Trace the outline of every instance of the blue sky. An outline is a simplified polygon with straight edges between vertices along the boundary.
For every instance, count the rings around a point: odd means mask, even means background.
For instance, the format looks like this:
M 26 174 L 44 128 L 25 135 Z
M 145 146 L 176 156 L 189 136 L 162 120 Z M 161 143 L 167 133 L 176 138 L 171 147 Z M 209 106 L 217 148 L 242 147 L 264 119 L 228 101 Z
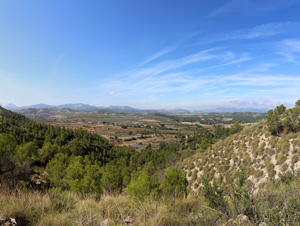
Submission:
M 127 105 L 140 108 L 170 108 L 203 109 L 217 106 L 271 108 L 279 104 L 293 105 L 300 97 L 300 0 L 213 0 L 209 1 L 191 0 L 96 0 L 49 1 L 31 0 L 0 0 L 0 104 L 14 103 L 19 106 L 43 103 L 48 104 L 83 103 L 100 106 L 119 105 Z

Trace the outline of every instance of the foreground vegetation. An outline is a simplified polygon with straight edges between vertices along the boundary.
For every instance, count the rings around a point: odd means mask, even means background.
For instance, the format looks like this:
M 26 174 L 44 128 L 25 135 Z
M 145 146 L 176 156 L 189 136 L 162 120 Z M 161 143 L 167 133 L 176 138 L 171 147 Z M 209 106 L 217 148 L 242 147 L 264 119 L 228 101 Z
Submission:
M 224 202 L 218 202 L 222 205 L 212 206 L 216 203 L 203 193 L 197 197 L 175 197 L 165 196 L 158 199 L 153 197 L 141 200 L 130 198 L 127 194 L 113 195 L 101 195 L 93 193 L 85 195 L 69 191 L 62 191 L 55 189 L 48 190 L 47 192 L 41 192 L 23 189 L 8 189 L 2 186 L 0 192 L 0 213 L 5 217 L 12 217 L 16 219 L 19 225 L 37 225 L 41 226 L 72 225 L 143 225 L 147 226 L 158 225 L 164 226 L 171 225 L 257 225 L 263 222 L 269 225 L 298 225 L 300 218 L 299 212 L 300 202 L 299 198 L 300 192 L 300 185 L 299 176 L 290 174 L 286 174 L 277 182 L 269 183 L 266 189 L 254 195 L 247 193 L 245 189 L 238 190 L 238 183 L 235 191 L 224 196 Z M 239 214 L 244 214 L 248 217 L 246 221 L 240 221 L 238 216 L 245 216 Z M 222 209 L 223 204 L 227 209 Z

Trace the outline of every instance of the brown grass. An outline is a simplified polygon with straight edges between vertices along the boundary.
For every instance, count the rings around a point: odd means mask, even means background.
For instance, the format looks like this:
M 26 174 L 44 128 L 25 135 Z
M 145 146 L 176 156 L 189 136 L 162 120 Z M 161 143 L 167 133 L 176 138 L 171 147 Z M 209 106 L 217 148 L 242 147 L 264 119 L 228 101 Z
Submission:
M 29 225 L 44 226 L 72 225 L 85 226 L 108 225 L 126 225 L 125 219 L 130 218 L 133 224 L 139 226 L 146 226 L 159 225 L 163 226 L 172 225 L 215 225 L 225 220 L 220 217 L 217 211 L 212 209 L 205 205 L 204 201 L 200 197 L 191 198 L 183 198 L 177 199 L 173 197 L 161 198 L 160 200 L 148 199 L 142 202 L 138 201 L 134 201 L 123 195 L 112 196 L 104 195 L 98 201 L 93 194 L 84 196 L 70 192 L 65 192 L 59 193 L 61 201 L 72 199 L 74 201 L 71 207 L 66 202 L 64 208 L 58 208 L 56 204 L 57 200 L 53 200 L 53 194 L 28 191 L 23 189 L 17 189 L 13 190 L 1 188 L 0 195 L 0 213 L 6 217 L 12 217 L 16 219 L 19 225 L 25 226 Z

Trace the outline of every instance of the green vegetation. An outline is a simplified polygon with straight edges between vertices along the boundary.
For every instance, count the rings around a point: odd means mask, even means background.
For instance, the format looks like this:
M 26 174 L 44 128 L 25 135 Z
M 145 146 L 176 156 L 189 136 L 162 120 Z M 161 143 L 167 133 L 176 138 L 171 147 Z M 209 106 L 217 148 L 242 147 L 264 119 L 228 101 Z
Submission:
M 160 142 L 158 149 L 154 151 L 149 144 L 143 151 L 139 152 L 133 148 L 126 146 L 115 146 L 99 135 L 90 133 L 82 129 L 73 130 L 62 127 L 48 125 L 24 119 L 17 114 L 11 112 L 4 117 L 4 121 L 2 127 L 3 131 L 0 135 L 0 167 L 1 183 L 7 183 L 11 185 L 20 185 L 29 187 L 48 188 L 54 188 L 82 193 L 88 193 L 92 192 L 117 194 L 123 192 L 128 185 L 129 187 L 127 190 L 133 194 L 135 188 L 140 181 L 147 183 L 148 178 L 156 186 L 149 185 L 151 191 L 157 186 L 157 195 L 176 193 L 176 196 L 186 195 L 186 184 L 183 179 L 186 175 L 182 172 L 175 172 L 173 168 L 164 175 L 159 182 L 159 177 L 167 168 L 175 165 L 187 152 L 181 148 L 181 143 L 172 143 Z M 13 118 L 21 118 L 21 123 Z M 142 196 L 147 196 L 149 195 L 146 191 Z M 199 142 L 205 143 L 199 138 L 197 138 Z
M 296 103 L 296 107 L 286 110 L 286 107 L 283 105 L 278 106 L 273 110 L 269 110 L 267 115 L 266 118 L 267 127 L 269 131 L 273 134 L 278 135 L 284 130 L 287 130 L 287 132 L 291 131 L 292 132 L 296 132 L 300 131 L 300 117 L 299 99 Z
M 237 121 L 228 128 L 217 126 L 206 128 L 199 127 L 187 134 L 176 134 L 176 140 L 171 142 L 161 141 L 156 145 L 148 143 L 140 152 L 129 146 L 119 146 L 111 143 L 103 137 L 83 129 L 72 129 L 35 122 L 9 111 L 2 115 L 0 138 L 0 213 L 8 217 L 14 217 L 22 225 L 176 225 L 218 225 L 235 220 L 242 213 L 250 218 L 247 225 L 265 223 L 269 225 L 278 225 L 282 224 L 297 225 L 300 219 L 298 212 L 300 189 L 299 175 L 294 170 L 294 166 L 299 167 L 299 103 L 295 108 L 287 109 L 282 105 L 269 111 L 266 120 L 245 128 Z M 157 123 L 157 127 L 146 124 L 140 132 L 141 136 L 165 136 L 156 128 L 160 127 L 172 132 L 167 124 Z M 125 123 L 118 126 L 127 136 L 133 127 Z M 118 142 L 122 139 L 116 133 L 113 138 Z M 158 114 L 152 117 L 166 118 L 165 115 Z M 175 116 L 172 120 L 181 120 Z
M 245 176 L 241 170 L 237 180 L 232 186 L 232 189 L 227 191 L 223 189 L 223 185 L 216 182 L 212 185 L 207 183 L 202 196 L 185 198 L 171 197 L 167 197 L 157 200 L 155 196 L 138 201 L 122 194 L 113 196 L 107 195 L 102 195 L 100 199 L 97 194 L 80 195 L 80 194 L 68 191 L 61 191 L 57 189 L 53 189 L 46 192 L 34 192 L 23 188 L 12 189 L 2 186 L 0 190 L 0 212 L 6 217 L 14 217 L 22 226 L 31 225 L 45 226 L 56 225 L 102 225 L 106 223 L 109 225 L 121 225 L 132 224 L 140 226 L 146 225 L 220 225 L 237 218 L 238 214 L 243 214 L 249 217 L 248 225 L 258 225 L 262 223 L 269 225 L 298 225 L 300 219 L 299 212 L 300 201 L 299 203 L 300 187 L 299 175 L 289 173 L 281 176 L 280 180 L 267 183 L 266 188 L 254 195 L 245 185 Z

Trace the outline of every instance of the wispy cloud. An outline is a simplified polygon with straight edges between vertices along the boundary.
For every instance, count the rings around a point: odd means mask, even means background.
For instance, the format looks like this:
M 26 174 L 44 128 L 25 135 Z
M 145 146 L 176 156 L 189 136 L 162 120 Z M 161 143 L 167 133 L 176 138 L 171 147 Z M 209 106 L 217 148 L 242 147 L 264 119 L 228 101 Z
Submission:
M 229 0 L 223 5 L 214 11 L 209 15 L 214 16 L 218 16 L 226 13 L 237 12 L 249 14 L 256 14 L 259 12 L 263 12 L 276 11 L 296 4 L 300 4 L 298 0 Z
M 281 41 L 278 45 L 278 47 L 280 50 L 279 54 L 283 55 L 286 59 L 287 61 L 291 62 L 295 62 L 299 63 L 300 61 L 300 40 L 298 39 L 288 39 L 290 40 L 285 40 Z
M 113 86 L 117 91 L 116 98 L 132 99 L 136 97 L 145 99 L 149 96 L 156 97 L 173 95 L 177 97 L 186 93 L 194 93 L 202 97 L 208 97 L 212 99 L 218 99 L 222 98 L 235 99 L 238 97 L 247 97 L 251 94 L 254 98 L 281 96 L 283 89 L 286 90 L 284 93 L 288 94 L 287 90 L 291 90 L 293 92 L 289 95 L 300 95 L 300 78 L 295 76 L 266 74 L 244 73 L 220 75 L 213 75 L 209 74 L 205 75 L 200 75 L 196 72 L 192 71 L 184 71 L 180 73 L 163 74 L 158 76 L 147 77 L 146 79 L 139 78 L 139 79 L 128 78 L 116 81 L 112 79 L 108 84 L 116 84 Z M 271 66 L 273 65 L 266 65 L 266 67 Z M 105 87 L 111 89 L 112 87 Z
M 251 72 L 266 72 L 270 70 L 268 69 L 270 69 L 277 66 L 277 64 L 275 63 L 263 63 L 256 66 L 256 67 L 251 69 Z
M 170 47 L 159 51 L 153 55 L 149 57 L 142 62 L 140 66 L 141 66 L 150 62 L 170 52 L 176 48 L 174 47 Z
M 225 63 L 214 65 L 210 67 L 205 68 L 201 68 L 201 69 L 197 71 L 199 72 L 206 71 L 212 69 L 223 67 L 235 64 L 239 64 L 243 62 L 245 62 L 256 58 L 258 57 L 252 58 L 254 57 L 250 57 L 246 54 L 244 54 L 238 58 L 235 58 Z
M 209 49 L 193 54 L 177 59 L 172 60 L 164 61 L 153 66 L 144 68 L 144 67 L 134 69 L 127 73 L 128 75 L 129 73 L 132 78 L 157 75 L 170 70 L 175 69 L 194 63 L 219 58 L 220 56 L 213 53 L 214 51 L 218 49 L 219 48 L 211 48 L 213 49 Z
M 257 38 L 263 38 L 285 33 L 295 33 L 300 32 L 300 23 L 298 22 L 279 22 L 277 23 L 273 23 L 263 24 L 256 26 L 252 28 L 247 28 L 239 30 L 226 33 L 219 34 L 219 35 L 211 40 L 212 41 L 236 40 L 245 40 Z
M 128 100 L 135 101 L 143 101 L 156 104 L 163 103 L 175 103 L 175 97 L 177 106 L 185 102 L 196 104 L 197 100 L 201 101 L 206 100 L 219 100 L 224 99 L 231 100 L 252 98 L 257 99 L 265 98 L 274 99 L 282 97 L 284 91 L 286 98 L 291 99 L 300 94 L 300 77 L 292 73 L 280 74 L 273 70 L 275 67 L 280 69 L 280 59 L 276 53 L 271 53 L 267 55 L 255 55 L 255 51 L 253 52 L 227 51 L 228 47 L 224 47 L 212 48 L 185 55 L 179 58 L 161 61 L 150 66 L 143 64 L 124 73 L 113 76 L 100 81 L 99 90 L 104 90 L 108 99 L 112 102 L 128 102 Z M 300 52 L 300 40 L 285 40 L 280 43 L 285 47 L 284 52 L 294 56 Z M 263 27 L 267 30 L 273 26 L 269 25 L 255 29 L 262 32 Z M 227 66 L 236 65 L 233 70 Z M 107 95 L 113 90 L 115 95 Z M 282 26 L 278 24 L 272 28 Z M 286 91 L 290 89 L 292 93 Z M 242 64 L 243 67 L 237 67 Z

